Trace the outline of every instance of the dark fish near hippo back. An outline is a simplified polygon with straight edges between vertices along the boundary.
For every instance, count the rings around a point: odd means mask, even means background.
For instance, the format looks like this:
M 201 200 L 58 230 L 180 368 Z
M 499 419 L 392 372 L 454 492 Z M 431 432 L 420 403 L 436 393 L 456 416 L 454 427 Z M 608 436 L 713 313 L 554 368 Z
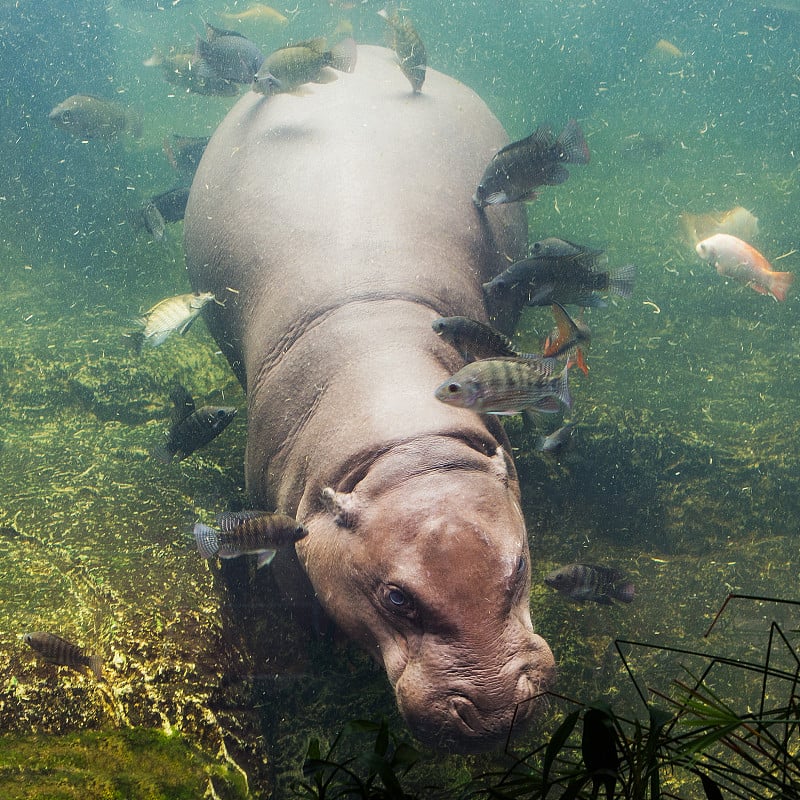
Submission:
M 547 575 L 544 580 L 547 585 L 575 602 L 585 602 L 592 601 L 605 605 L 612 605 L 613 599 L 627 604 L 632 602 L 635 596 L 634 584 L 625 579 L 622 573 L 610 567 L 579 563 L 575 563 L 560 568 Z
M 264 60 L 264 56 L 256 44 L 243 35 L 235 31 L 221 29 L 206 23 L 206 41 L 198 38 L 195 52 L 196 62 L 203 62 L 219 79 L 236 83 L 251 83 Z
M 49 663 L 60 666 L 67 666 L 80 671 L 85 667 L 89 668 L 97 679 L 102 679 L 102 662 L 100 657 L 96 655 L 87 655 L 81 647 L 55 634 L 47 632 L 38 631 L 24 634 L 23 641 L 31 647 L 41 658 Z
M 557 185 L 567 180 L 569 173 L 563 164 L 588 164 L 590 159 L 589 149 L 580 126 L 575 120 L 570 120 L 557 138 L 548 124 L 540 126 L 528 137 L 505 146 L 494 157 L 486 169 L 472 199 L 478 209 L 489 205 L 536 199 L 535 188 L 542 185 Z
M 427 55 L 423 41 L 409 18 L 401 15 L 396 9 L 389 13 L 385 8 L 377 13 L 386 21 L 390 31 L 390 45 L 397 55 L 402 72 L 409 81 L 415 94 L 420 92 L 426 77 Z
M 232 421 L 237 409 L 230 407 L 204 406 L 196 410 L 194 400 L 185 388 L 178 384 L 173 389 L 170 396 L 173 403 L 172 423 L 166 434 L 166 441 L 154 448 L 154 455 L 164 463 L 168 463 L 177 455 L 178 461 L 182 460 L 220 435 Z

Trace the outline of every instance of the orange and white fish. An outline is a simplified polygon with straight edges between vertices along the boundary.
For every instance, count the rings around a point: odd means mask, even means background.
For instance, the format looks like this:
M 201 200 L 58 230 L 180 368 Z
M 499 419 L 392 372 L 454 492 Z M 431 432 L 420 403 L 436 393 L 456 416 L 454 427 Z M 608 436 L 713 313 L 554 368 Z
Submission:
M 779 301 L 784 301 L 794 279 L 794 273 L 773 271 L 771 265 L 762 254 L 746 242 L 730 234 L 718 233 L 696 244 L 696 251 L 701 258 L 714 266 L 719 274 L 745 284 L 757 292 L 771 296 Z
M 591 339 L 591 333 L 585 322 L 572 319 L 562 305 L 558 303 L 553 303 L 552 308 L 557 328 L 547 339 L 544 346 L 543 354 L 544 358 L 556 358 L 565 354 L 570 358 L 574 356 L 577 364 L 584 374 L 588 376 L 588 370 L 583 353 L 589 346 Z

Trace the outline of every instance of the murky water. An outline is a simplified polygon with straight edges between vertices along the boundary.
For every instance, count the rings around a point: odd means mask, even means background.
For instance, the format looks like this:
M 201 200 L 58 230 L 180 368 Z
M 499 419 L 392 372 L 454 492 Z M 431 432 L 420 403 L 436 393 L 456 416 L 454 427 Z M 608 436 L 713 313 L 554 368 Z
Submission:
M 404 730 L 383 674 L 343 643 L 316 642 L 285 617 L 268 569 L 255 578 L 256 593 L 243 591 L 253 568 L 237 561 L 222 571 L 199 562 L 190 537 L 191 524 L 225 506 L 243 506 L 244 396 L 202 323 L 158 348 L 137 354 L 128 337 L 135 317 L 163 297 L 187 291 L 180 222 L 156 242 L 139 223 L 142 204 L 177 181 L 161 145 L 173 133 L 208 137 L 236 99 L 189 94 L 166 82 L 160 68 L 142 66 L 154 50 L 191 49 L 204 19 L 238 29 L 269 51 L 288 41 L 331 32 L 342 18 L 350 21 L 359 42 L 383 43 L 379 3 L 302 2 L 283 11 L 289 22 L 224 20 L 217 13 L 250 6 L 212 2 L 87 2 L 70 12 L 59 2 L 0 3 L 0 63 L 4 77 L 0 177 L 0 324 L 1 447 L 0 730 L 15 736 L 63 733 L 134 726 L 183 732 L 212 756 L 221 750 L 250 770 L 250 790 L 284 797 L 312 735 L 331 741 L 346 718 L 387 716 L 400 736 Z M 614 642 L 619 639 L 755 659 L 763 657 L 770 620 L 796 628 L 792 608 L 737 599 L 707 640 L 702 635 L 728 592 L 795 598 L 800 484 L 797 290 L 782 304 L 717 275 L 682 237 L 678 216 L 745 206 L 761 221 L 755 245 L 778 269 L 798 272 L 798 137 L 800 9 L 784 3 L 510 2 L 407 3 L 434 66 L 463 80 L 482 96 L 516 139 L 546 121 L 557 127 L 575 116 L 587 134 L 593 161 L 529 206 L 530 239 L 554 236 L 605 248 L 611 268 L 634 262 L 638 269 L 635 295 L 586 312 L 593 334 L 587 378 L 573 370 L 575 442 L 559 461 L 538 454 L 536 439 L 561 421 L 543 417 L 538 428 L 515 418 L 507 423 L 519 468 L 533 555 L 532 616 L 560 662 L 559 692 L 582 702 L 608 696 L 634 712 L 638 701 Z M 221 438 L 183 462 L 164 465 L 150 455 L 169 421 L 169 389 L 177 379 L 201 402 L 236 404 L 241 414 Z M 141 115 L 143 135 L 84 142 L 57 129 L 46 117 L 52 107 L 77 91 L 111 98 Z M 636 600 L 628 606 L 571 605 L 541 583 L 548 571 L 572 561 L 613 564 L 636 583 Z M 104 657 L 107 683 L 35 661 L 20 636 L 31 629 L 56 631 Z M 621 645 L 642 685 L 664 690 L 703 660 L 646 647 Z M 16 738 L 0 743 L 0 779 L 5 797 L 52 796 L 31 758 L 24 790 L 14 786 Z M 527 310 L 515 340 L 523 350 L 537 350 L 553 324 L 548 308 Z M 436 781 L 455 781 L 493 763 L 489 756 L 426 767 Z M 740 673 L 733 671 L 718 687 L 736 694 Z

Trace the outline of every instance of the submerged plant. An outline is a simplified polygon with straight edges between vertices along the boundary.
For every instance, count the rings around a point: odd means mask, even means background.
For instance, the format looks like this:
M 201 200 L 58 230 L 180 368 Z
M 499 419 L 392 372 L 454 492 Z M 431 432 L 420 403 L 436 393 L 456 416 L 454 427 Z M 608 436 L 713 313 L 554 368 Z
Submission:
M 762 663 L 662 645 L 618 639 L 614 642 L 627 674 L 646 711 L 646 719 L 623 717 L 606 702 L 579 704 L 563 718 L 545 743 L 521 756 L 514 756 L 510 766 L 481 774 L 460 790 L 430 789 L 423 797 L 459 797 L 465 800 L 592 800 L 596 798 L 638 800 L 705 796 L 707 800 L 767 798 L 778 800 L 800 800 L 800 699 L 798 689 L 800 658 L 779 624 L 772 621 Z M 363 798 L 416 800 L 403 786 L 408 773 L 422 758 L 421 753 L 389 732 L 387 723 L 349 722 L 342 733 L 365 733 L 375 737 L 370 751 L 337 762 L 340 733 L 323 758 L 318 740 L 310 742 L 303 770 L 306 779 L 297 787 L 301 798 Z M 706 666 L 698 676 L 685 669 L 691 680 L 674 680 L 671 689 L 642 688 L 624 652 L 625 647 L 656 650 L 705 660 Z M 726 699 L 723 691 L 712 686 L 710 681 L 721 668 L 732 669 L 734 699 Z M 747 704 L 747 687 L 756 682 L 758 701 L 754 710 L 737 708 L 742 703 Z M 789 668 L 781 668 L 775 663 L 780 656 L 789 657 Z M 753 596 L 731 595 L 755 600 L 775 600 Z

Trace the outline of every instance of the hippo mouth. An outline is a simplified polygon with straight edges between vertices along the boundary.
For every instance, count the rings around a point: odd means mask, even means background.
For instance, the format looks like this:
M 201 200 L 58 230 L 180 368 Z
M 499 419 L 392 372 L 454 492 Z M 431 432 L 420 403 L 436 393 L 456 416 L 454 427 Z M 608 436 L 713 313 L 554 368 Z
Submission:
M 435 750 L 466 754 L 490 751 L 504 745 L 509 739 L 525 730 L 529 721 L 534 718 L 545 701 L 543 696 L 528 675 L 520 677 L 513 699 L 499 703 L 500 698 L 480 704 L 466 692 L 457 691 L 435 698 L 429 697 L 422 703 L 409 703 L 401 688 L 397 696 L 399 708 L 415 737 L 425 745 Z

